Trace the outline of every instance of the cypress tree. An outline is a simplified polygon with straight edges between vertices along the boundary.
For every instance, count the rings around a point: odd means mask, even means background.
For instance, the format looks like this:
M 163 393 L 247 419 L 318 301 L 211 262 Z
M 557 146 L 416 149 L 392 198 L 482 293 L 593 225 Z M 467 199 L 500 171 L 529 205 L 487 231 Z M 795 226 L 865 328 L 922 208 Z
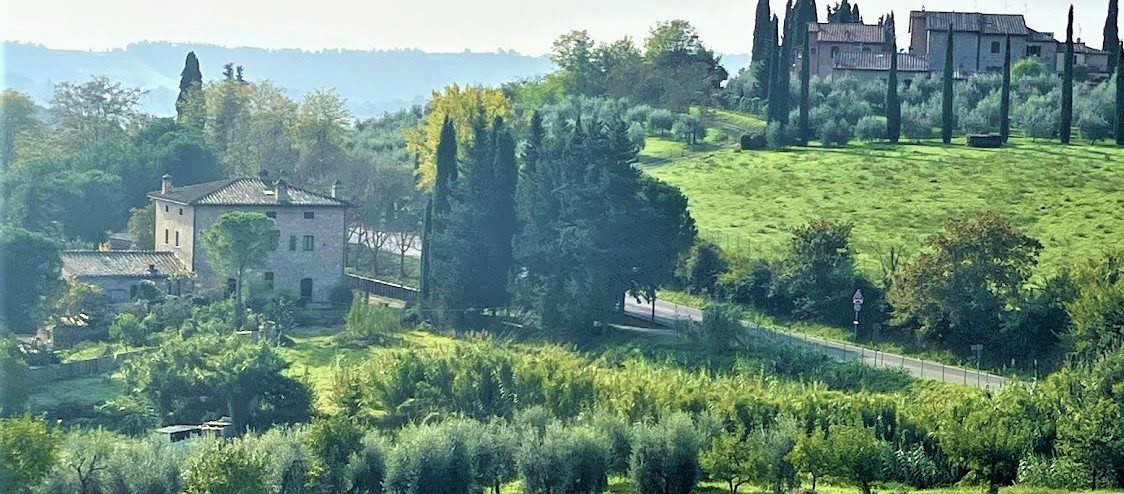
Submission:
M 771 22 L 773 28 L 772 43 L 773 42 L 770 60 L 768 91 L 768 98 L 766 112 L 766 120 L 769 122 L 779 121 L 779 112 L 782 100 L 781 91 L 779 80 L 781 71 L 780 66 L 781 48 L 778 43 L 779 39 L 779 21 L 775 15 Z
M 777 110 L 777 118 L 783 126 L 788 126 L 791 103 L 791 71 L 795 36 L 793 32 L 797 23 L 796 15 L 792 4 L 792 0 L 788 0 L 785 9 L 785 16 L 782 33 L 783 37 L 780 46 L 779 69 L 777 74 L 778 90 L 781 97 Z
M 419 304 L 422 311 L 422 317 L 428 319 L 429 315 L 428 310 L 430 307 L 431 292 L 430 269 L 430 261 L 433 227 L 433 198 L 431 194 L 426 203 L 426 207 L 423 221 L 422 242 L 421 254 L 419 272 Z
M 809 122 L 810 100 L 810 43 L 806 40 L 802 46 L 801 69 L 801 85 L 799 115 L 799 132 L 801 145 L 807 145 L 810 139 Z
M 1124 42 L 1118 45 L 1117 55 L 1116 74 L 1116 99 L 1116 118 L 1115 139 L 1117 145 L 1124 146 Z
M 942 95 L 942 140 L 945 145 L 951 143 L 953 128 L 953 44 L 954 40 L 953 35 L 954 31 L 951 23 L 948 28 L 948 34 L 946 44 L 945 63 L 943 76 Z
M 515 143 L 510 131 L 503 127 L 501 120 L 494 141 L 495 161 L 493 167 L 495 190 L 493 199 L 491 221 L 494 225 L 494 234 L 495 254 L 492 272 L 498 287 L 492 302 L 492 306 L 505 306 L 510 300 L 510 291 L 507 286 L 513 266 L 513 241 L 518 228 L 516 201 L 518 170 L 515 154 Z
M 768 96 L 770 79 L 770 72 L 774 43 L 771 38 L 772 22 L 772 15 L 768 0 L 758 0 L 755 17 L 751 54 L 752 69 L 755 77 L 754 88 L 754 96 L 760 99 L 764 99 Z
M 178 122 L 184 122 L 188 119 L 189 105 L 193 92 L 202 90 L 202 77 L 199 62 L 194 52 L 189 52 L 186 57 L 185 64 L 181 74 L 181 79 L 179 85 L 179 92 L 176 103 L 177 119 Z
M 1069 144 L 1071 139 L 1073 108 L 1073 82 L 1074 60 L 1073 27 L 1074 12 L 1072 3 L 1068 15 L 1067 33 L 1062 83 L 1061 106 L 1061 115 L 1059 125 L 1059 132 L 1061 143 Z
M 1010 35 L 1007 35 L 1005 43 L 1006 43 L 1001 93 L 1000 112 L 1000 134 L 1003 142 L 1007 142 L 1010 134 L 1010 108 L 1011 74 L 1011 42 Z
M 1103 32 L 1103 40 L 1102 49 L 1108 53 L 1108 74 L 1114 73 L 1119 57 L 1115 52 L 1119 50 L 1118 16 L 1118 0 L 1109 0 L 1107 16 Z
M 887 121 L 886 128 L 888 141 L 894 144 L 898 144 L 900 137 L 900 125 L 901 111 L 898 90 L 898 64 L 896 34 L 893 11 L 887 18 L 885 30 L 891 45 L 890 56 L 890 70 L 887 81 L 886 111 Z
M 457 151 L 456 134 L 453 122 L 447 115 L 443 123 L 435 156 L 436 166 L 436 174 L 433 195 L 435 216 L 440 216 L 448 213 L 450 206 L 450 188 L 457 179 Z

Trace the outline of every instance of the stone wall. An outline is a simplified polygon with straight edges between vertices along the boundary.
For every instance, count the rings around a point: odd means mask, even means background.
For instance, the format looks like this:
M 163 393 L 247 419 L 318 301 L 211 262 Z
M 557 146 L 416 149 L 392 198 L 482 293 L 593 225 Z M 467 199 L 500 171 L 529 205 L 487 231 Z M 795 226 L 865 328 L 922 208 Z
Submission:
M 278 249 L 269 255 L 263 267 L 255 268 L 246 278 L 246 287 L 261 287 L 265 282 L 266 273 L 272 273 L 274 290 L 289 293 L 294 296 L 299 295 L 301 279 L 312 279 L 312 301 L 319 302 L 327 301 L 331 289 L 343 282 L 343 266 L 346 230 L 345 209 L 337 207 L 270 206 L 218 206 L 204 205 L 195 207 L 194 217 L 196 229 L 200 236 L 224 213 L 236 210 L 276 214 L 275 220 L 280 231 Z M 226 278 L 215 271 L 202 245 L 196 245 L 194 252 L 194 268 L 204 286 L 221 286 Z M 313 251 L 304 251 L 304 236 L 312 235 L 314 240 Z M 290 238 L 295 238 L 295 249 L 290 249 Z M 305 212 L 311 212 L 314 217 L 310 219 L 305 218 Z
M 171 252 L 182 261 L 186 269 L 192 270 L 193 266 L 196 241 L 193 227 L 195 216 L 195 212 L 193 207 L 155 198 L 153 202 L 156 209 L 155 218 L 155 250 L 162 252 Z M 177 246 L 177 233 L 179 237 Z

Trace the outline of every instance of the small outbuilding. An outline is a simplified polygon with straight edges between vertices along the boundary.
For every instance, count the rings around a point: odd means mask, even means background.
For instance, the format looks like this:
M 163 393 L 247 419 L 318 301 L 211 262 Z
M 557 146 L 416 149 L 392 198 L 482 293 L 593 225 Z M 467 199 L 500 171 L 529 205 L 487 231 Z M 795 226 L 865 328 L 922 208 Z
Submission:
M 62 252 L 62 277 L 69 278 L 99 286 L 112 302 L 126 302 L 137 298 L 142 295 L 143 285 L 147 282 L 155 284 L 157 288 L 165 292 L 178 292 L 178 287 L 173 287 L 173 277 L 187 273 L 183 265 L 172 252 L 138 251 L 105 251 L 76 250 Z

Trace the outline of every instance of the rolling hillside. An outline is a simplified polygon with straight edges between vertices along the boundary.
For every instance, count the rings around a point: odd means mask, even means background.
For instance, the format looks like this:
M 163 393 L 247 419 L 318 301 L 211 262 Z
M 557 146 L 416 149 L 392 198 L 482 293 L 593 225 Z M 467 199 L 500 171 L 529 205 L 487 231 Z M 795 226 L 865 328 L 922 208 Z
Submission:
M 978 210 L 992 210 L 1008 215 L 1045 246 L 1039 261 L 1046 270 L 1124 248 L 1124 149 L 1083 144 L 1069 146 L 1014 138 L 1008 148 L 997 150 L 969 149 L 961 143 L 946 147 L 930 142 L 897 146 L 852 143 L 848 148 L 792 148 L 786 151 L 741 151 L 732 148 L 733 139 L 721 145 L 710 142 L 691 148 L 679 143 L 653 138 L 643 153 L 642 166 L 652 175 L 680 187 L 689 198 L 691 211 L 704 237 L 715 240 L 725 248 L 753 256 L 773 256 L 786 246 L 793 227 L 822 216 L 855 222 L 854 239 L 861 268 L 871 274 L 879 273 L 879 255 L 892 246 L 904 246 L 908 253 L 917 251 L 922 240 L 939 229 L 943 220 L 951 215 Z

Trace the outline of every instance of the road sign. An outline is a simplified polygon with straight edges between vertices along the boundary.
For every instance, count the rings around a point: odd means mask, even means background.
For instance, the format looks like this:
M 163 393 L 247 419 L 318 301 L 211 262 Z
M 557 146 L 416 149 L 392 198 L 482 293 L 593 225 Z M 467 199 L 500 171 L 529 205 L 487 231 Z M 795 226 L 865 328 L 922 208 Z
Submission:
M 861 305 L 864 301 L 864 297 L 862 293 L 860 288 L 860 290 L 856 290 L 855 294 L 853 296 L 853 303 L 857 305 Z

